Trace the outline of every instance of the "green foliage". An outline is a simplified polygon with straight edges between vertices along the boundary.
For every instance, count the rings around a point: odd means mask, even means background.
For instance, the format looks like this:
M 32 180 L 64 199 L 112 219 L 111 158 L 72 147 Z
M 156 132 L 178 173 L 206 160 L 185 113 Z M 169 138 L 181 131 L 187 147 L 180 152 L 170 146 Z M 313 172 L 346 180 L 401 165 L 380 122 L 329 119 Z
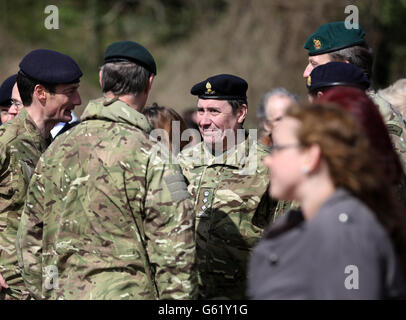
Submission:
M 379 21 L 383 26 L 388 27 L 400 25 L 406 26 L 405 16 L 406 18 L 406 0 L 392 0 L 390 1 L 380 1 L 380 8 L 378 17 L 377 17 Z

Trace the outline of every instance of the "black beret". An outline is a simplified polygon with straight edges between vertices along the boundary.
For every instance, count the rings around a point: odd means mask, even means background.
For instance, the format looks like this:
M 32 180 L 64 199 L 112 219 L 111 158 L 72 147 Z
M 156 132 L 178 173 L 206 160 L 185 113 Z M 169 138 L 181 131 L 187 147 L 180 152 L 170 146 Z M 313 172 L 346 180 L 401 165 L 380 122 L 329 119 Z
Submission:
M 104 57 L 104 63 L 126 61 L 134 62 L 142 66 L 146 69 L 152 73 L 156 75 L 157 71 L 156 64 L 154 59 L 150 52 L 143 46 L 135 42 L 131 41 L 122 41 L 113 43 L 107 47 Z
M 12 90 L 14 85 L 16 81 L 16 74 L 14 74 L 6 79 L 2 84 L 0 88 L 0 105 L 3 106 L 9 106 L 11 102 Z
M 357 29 L 353 28 L 347 29 L 344 21 L 339 21 L 326 24 L 321 26 L 309 37 L 303 47 L 309 51 L 309 56 L 313 56 L 336 51 L 349 47 L 359 45 L 365 45 L 364 37 L 365 33 L 359 25 Z
M 79 82 L 79 79 L 83 74 L 76 62 L 70 57 L 56 51 L 45 49 L 38 49 L 32 51 L 25 56 L 19 64 L 20 70 L 22 74 L 40 82 L 52 84 L 58 84 Z
M 247 100 L 246 94 L 248 87 L 248 83 L 243 79 L 237 76 L 232 75 L 228 74 L 221 74 L 210 77 L 205 80 L 194 85 L 191 90 L 191 95 L 197 95 L 201 99 L 231 100 Z
M 312 92 L 325 87 L 338 86 L 353 86 L 358 87 L 364 90 L 368 89 L 370 85 L 367 75 L 359 68 L 353 64 L 342 62 L 329 62 L 329 63 L 316 67 L 311 73 L 307 80 L 306 85 L 310 93 Z

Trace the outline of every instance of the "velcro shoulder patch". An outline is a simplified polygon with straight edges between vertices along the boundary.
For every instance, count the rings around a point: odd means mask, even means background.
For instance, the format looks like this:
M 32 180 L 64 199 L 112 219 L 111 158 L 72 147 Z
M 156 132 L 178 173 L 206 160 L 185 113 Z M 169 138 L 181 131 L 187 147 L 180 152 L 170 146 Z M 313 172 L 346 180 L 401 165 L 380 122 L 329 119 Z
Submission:
M 29 183 L 32 175 L 32 171 L 31 169 L 28 165 L 24 160 L 20 160 L 20 162 L 22 166 L 22 170 L 24 174 L 25 179 L 27 183 L 28 185 Z
M 402 128 L 394 124 L 387 124 L 387 128 L 390 135 L 391 134 L 396 135 L 400 137 L 402 133 Z
M 165 181 L 168 189 L 171 195 L 172 200 L 175 201 L 181 201 L 190 197 L 190 195 L 188 192 L 186 183 L 183 175 L 179 173 L 169 176 L 165 177 Z

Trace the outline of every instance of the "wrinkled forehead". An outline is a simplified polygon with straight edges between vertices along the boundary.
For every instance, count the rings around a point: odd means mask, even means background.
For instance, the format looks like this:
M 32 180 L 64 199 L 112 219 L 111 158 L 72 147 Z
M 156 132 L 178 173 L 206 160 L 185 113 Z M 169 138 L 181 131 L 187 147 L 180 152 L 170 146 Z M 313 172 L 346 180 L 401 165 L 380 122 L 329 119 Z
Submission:
M 231 106 L 228 102 L 227 100 L 208 99 L 199 99 L 197 105 L 198 108 L 215 108 L 224 109 Z

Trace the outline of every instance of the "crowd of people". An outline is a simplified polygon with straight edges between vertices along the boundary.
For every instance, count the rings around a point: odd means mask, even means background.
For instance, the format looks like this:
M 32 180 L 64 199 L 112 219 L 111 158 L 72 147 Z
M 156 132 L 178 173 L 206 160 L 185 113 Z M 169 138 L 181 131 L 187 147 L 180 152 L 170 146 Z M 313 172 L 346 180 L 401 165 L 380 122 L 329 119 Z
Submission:
M 191 86 L 190 93 L 197 98 L 196 110 L 183 117 L 172 108 L 156 104 L 145 107 L 158 70 L 154 58 L 145 47 L 134 41 L 114 42 L 106 48 L 99 76 L 102 97 L 90 101 L 79 120 L 72 111 L 81 103 L 79 88 L 82 71 L 73 58 L 53 50 L 39 49 L 29 52 L 20 62 L 18 72 L 6 79 L 0 89 L 1 120 L 0 133 L 0 300 L 44 299 L 401 299 L 406 297 L 406 95 L 405 78 L 376 93 L 371 87 L 373 57 L 362 29 L 347 29 L 343 21 L 321 25 L 304 44 L 309 56 L 303 76 L 308 93 L 307 102 L 280 86 L 264 94 L 257 109 L 258 130 L 243 128 L 248 109 L 247 82 L 236 74 L 213 75 Z

